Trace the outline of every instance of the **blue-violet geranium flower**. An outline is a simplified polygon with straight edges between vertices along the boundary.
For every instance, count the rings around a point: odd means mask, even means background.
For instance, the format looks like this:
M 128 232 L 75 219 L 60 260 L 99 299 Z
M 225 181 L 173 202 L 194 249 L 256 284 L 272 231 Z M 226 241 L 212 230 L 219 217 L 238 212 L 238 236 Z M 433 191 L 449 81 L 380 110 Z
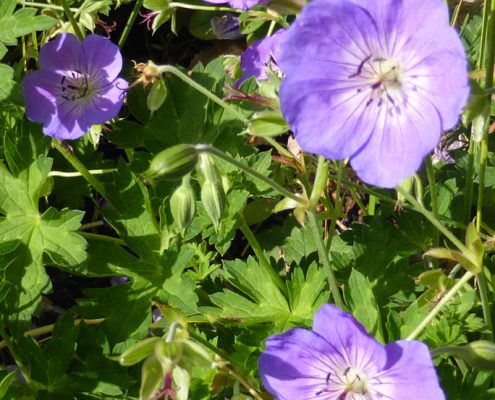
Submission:
M 419 168 L 423 159 L 438 143 L 441 132 L 452 128 L 456 125 L 461 108 L 465 105 L 469 92 L 466 55 L 458 34 L 449 24 L 447 4 L 440 0 L 315 0 L 307 5 L 281 41 L 278 63 L 285 76 L 280 89 L 281 109 L 299 144 L 305 151 L 322 155 L 331 159 L 343 159 L 350 157 L 351 165 L 363 181 L 382 187 L 393 187 L 412 174 Z
M 231 8 L 244 10 L 245 11 L 253 7 L 258 4 L 264 4 L 268 2 L 270 0 L 203 0 L 206 2 L 216 4 L 221 4 L 228 3 Z
M 280 41 L 286 31 L 285 29 L 280 29 L 272 35 L 256 41 L 243 52 L 241 56 L 240 63 L 243 74 L 236 84 L 238 88 L 242 82 L 255 75 L 259 82 L 268 79 L 268 67 L 275 71 L 279 70 L 277 61 L 280 48 Z
M 31 121 L 43 124 L 43 134 L 60 139 L 76 139 L 84 135 L 93 124 L 101 124 L 117 116 L 122 106 L 125 92 L 128 85 L 126 81 L 117 77 L 122 68 L 122 57 L 117 46 L 103 36 L 90 35 L 81 43 L 73 34 L 63 33 L 42 47 L 39 56 L 40 69 L 27 74 L 22 83 L 26 106 L 26 115 Z
M 265 388 L 273 394 L 277 400 L 419 400 L 444 400 L 445 396 L 439 385 L 435 369 L 427 346 L 419 341 L 397 341 L 383 346 L 367 333 L 361 324 L 356 321 L 353 316 L 342 311 L 337 306 L 326 304 L 314 316 L 312 331 L 299 328 L 292 329 L 284 333 L 271 336 L 267 339 L 266 347 L 259 360 L 259 369 Z

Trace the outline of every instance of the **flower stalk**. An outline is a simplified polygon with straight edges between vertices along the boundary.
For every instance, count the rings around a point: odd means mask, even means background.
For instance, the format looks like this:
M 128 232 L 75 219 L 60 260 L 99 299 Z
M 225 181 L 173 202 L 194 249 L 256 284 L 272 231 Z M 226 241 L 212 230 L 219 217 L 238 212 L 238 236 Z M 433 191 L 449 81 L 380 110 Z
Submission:
M 443 308 L 457 293 L 473 276 L 472 272 L 467 271 L 463 276 L 447 293 L 435 306 L 421 322 L 407 337 L 406 340 L 412 340 L 418 337 L 422 332 Z
M 196 150 L 201 153 L 208 153 L 225 161 L 226 161 L 240 169 L 254 177 L 262 181 L 267 184 L 282 195 L 296 201 L 302 205 L 306 205 L 306 201 L 300 196 L 289 191 L 279 184 L 270 178 L 263 175 L 249 167 L 236 160 L 230 156 L 215 148 L 208 145 L 203 144 L 199 144 L 195 146 Z
M 84 40 L 85 36 L 79 25 L 76 20 L 72 12 L 72 11 L 65 0 L 60 0 L 60 2 L 66 15 L 74 30 L 74 32 L 77 37 L 81 42 Z
M 105 189 L 103 185 L 85 166 L 77 157 L 73 154 L 57 139 L 53 139 L 52 144 L 59 152 L 84 178 L 97 192 L 105 198 L 107 198 Z
M 143 4 L 143 0 L 136 0 L 133 9 L 125 26 L 121 36 L 118 43 L 118 46 L 121 50 L 124 45 L 137 17 L 138 17 L 140 9 L 141 8 Z

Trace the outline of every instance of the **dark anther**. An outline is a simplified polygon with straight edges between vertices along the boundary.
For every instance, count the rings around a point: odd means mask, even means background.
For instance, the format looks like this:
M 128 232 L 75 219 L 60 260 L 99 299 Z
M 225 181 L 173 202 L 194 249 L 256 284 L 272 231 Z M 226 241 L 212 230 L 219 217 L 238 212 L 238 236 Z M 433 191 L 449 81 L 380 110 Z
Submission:
M 361 74 L 363 68 L 365 63 L 371 58 L 371 55 L 369 55 L 358 65 L 357 72 L 353 74 L 350 75 L 349 78 L 352 78 L 357 76 Z
M 376 57 L 372 60 L 375 62 L 382 62 L 386 61 L 386 58 L 380 57 Z
M 381 86 L 382 82 L 381 81 L 379 81 L 375 83 L 370 87 L 374 90 L 377 89 Z
M 326 383 L 328 384 L 331 377 L 331 373 L 328 373 L 326 377 Z
M 366 102 L 365 107 L 368 107 L 373 101 L 373 99 L 371 98 Z
M 344 371 L 344 376 L 348 376 L 347 375 L 349 372 L 351 368 L 349 367 L 347 367 Z M 368 101 L 370 102 L 373 100 L 371 99 Z

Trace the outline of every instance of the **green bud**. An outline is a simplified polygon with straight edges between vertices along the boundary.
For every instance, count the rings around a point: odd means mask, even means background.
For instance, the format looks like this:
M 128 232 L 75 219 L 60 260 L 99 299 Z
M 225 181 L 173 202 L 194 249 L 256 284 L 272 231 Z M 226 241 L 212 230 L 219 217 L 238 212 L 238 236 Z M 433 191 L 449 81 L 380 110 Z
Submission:
M 463 346 L 449 347 L 447 352 L 448 352 L 463 359 L 474 368 L 480 370 L 495 370 L 495 343 L 489 341 L 482 340 L 476 341 Z
M 121 365 L 128 366 L 133 365 L 139 362 L 153 353 L 156 343 L 162 339 L 156 337 L 145 339 L 135 344 L 125 351 L 119 358 L 119 362 Z
M 202 183 L 201 188 L 201 198 L 206 211 L 208 215 L 212 221 L 217 231 L 218 229 L 223 212 L 225 204 L 225 194 L 221 184 L 218 184 L 210 180 L 207 180 Z
M 154 179 L 159 178 L 167 180 L 178 180 L 188 173 L 196 166 L 198 159 L 198 153 L 193 145 L 185 144 L 180 144 L 169 148 L 159 153 L 153 158 L 147 171 L 142 175 L 146 179 Z
M 211 157 L 208 154 L 202 153 L 199 156 L 199 161 L 196 168 L 200 176 L 201 181 L 210 181 L 219 184 L 220 180 L 218 172 L 216 167 Z
M 154 348 L 154 353 L 157 359 L 161 362 L 164 367 L 175 365 L 180 360 L 182 356 L 182 352 L 183 344 L 177 341 L 169 342 L 164 341 L 166 340 L 161 340 L 157 342 Z
M 152 399 L 154 395 L 159 388 L 162 383 L 165 374 L 161 362 L 153 355 L 148 357 L 143 364 L 141 377 L 140 400 L 147 400 Z
M 152 113 L 158 110 L 162 105 L 166 99 L 167 95 L 167 88 L 164 78 L 160 77 L 153 83 L 149 93 L 147 97 L 147 104 L 148 108 Z
M 185 176 L 183 180 L 182 184 L 175 190 L 170 199 L 170 206 L 172 215 L 175 222 L 182 233 L 191 223 L 195 213 L 195 196 L 194 191 L 189 183 L 189 176 Z

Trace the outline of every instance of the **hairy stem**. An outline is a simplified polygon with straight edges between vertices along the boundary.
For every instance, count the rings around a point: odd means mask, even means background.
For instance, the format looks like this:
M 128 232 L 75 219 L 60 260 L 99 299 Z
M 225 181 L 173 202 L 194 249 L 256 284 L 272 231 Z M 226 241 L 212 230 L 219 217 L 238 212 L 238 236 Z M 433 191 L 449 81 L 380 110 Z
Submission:
M 138 15 L 141 8 L 143 4 L 143 0 L 135 0 L 135 3 L 133 9 L 125 26 L 121 36 L 118 43 L 118 46 L 121 50 L 124 45 Z
M 289 191 L 279 184 L 270 178 L 269 178 L 247 166 L 236 160 L 232 157 L 215 148 L 208 145 L 200 144 L 195 146 L 195 149 L 199 152 L 208 153 L 225 161 L 226 161 L 240 169 L 254 177 L 264 182 L 284 196 L 292 199 L 302 205 L 306 205 L 306 201 L 300 196 Z
M 445 295 L 435 306 L 421 322 L 408 336 L 405 340 L 412 340 L 418 337 L 421 333 L 426 327 L 444 307 L 457 293 L 473 276 L 472 272 L 467 271 L 464 275 Z
M 78 158 L 73 154 L 57 139 L 53 139 L 52 144 L 60 153 L 85 179 L 96 191 L 106 198 L 106 192 L 102 183 L 96 178 L 90 172 Z
M 66 1 L 67 0 L 60 0 L 60 2 L 67 17 L 72 26 L 77 37 L 81 42 L 84 40 L 85 36 L 74 16 Z
M 330 289 L 334 302 L 339 308 L 344 309 L 344 303 L 339 289 L 337 283 L 334 272 L 332 268 L 327 250 L 323 239 L 321 230 L 317 220 L 317 214 L 313 211 L 307 211 L 308 219 L 308 224 L 311 230 L 316 243 L 319 257 L 321 263 L 323 264 L 324 270 L 326 274 Z

